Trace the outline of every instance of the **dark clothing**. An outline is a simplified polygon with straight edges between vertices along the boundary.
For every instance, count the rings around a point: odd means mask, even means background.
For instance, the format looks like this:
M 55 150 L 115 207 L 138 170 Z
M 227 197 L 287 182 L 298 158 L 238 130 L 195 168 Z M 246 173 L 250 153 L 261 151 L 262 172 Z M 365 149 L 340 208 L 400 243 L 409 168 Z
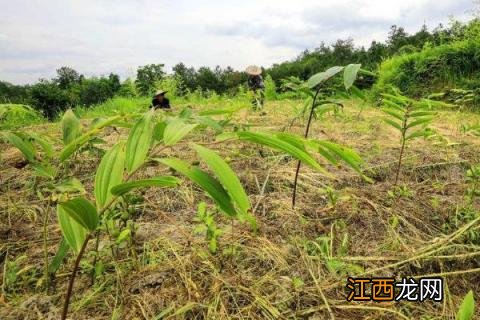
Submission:
M 263 81 L 263 79 L 261 75 L 258 75 L 254 76 L 250 76 L 248 80 L 248 85 L 251 90 L 255 91 L 259 90 L 263 90 L 265 87 Z
M 168 99 L 164 97 L 162 101 L 161 102 L 157 99 L 155 97 L 152 101 L 152 107 L 156 109 L 160 108 L 161 109 L 170 109 L 170 106 L 169 99 Z

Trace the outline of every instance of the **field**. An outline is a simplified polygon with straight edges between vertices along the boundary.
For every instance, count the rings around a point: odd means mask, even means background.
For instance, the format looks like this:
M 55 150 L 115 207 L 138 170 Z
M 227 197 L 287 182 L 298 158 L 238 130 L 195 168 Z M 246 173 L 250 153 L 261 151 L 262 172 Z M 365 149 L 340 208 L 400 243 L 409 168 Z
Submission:
M 168 148 L 161 148 L 156 157 L 178 157 L 209 172 L 209 167 L 197 157 L 192 142 L 215 151 L 237 174 L 251 204 L 250 212 L 255 217 L 258 229 L 255 233 L 246 223 L 220 212 L 202 188 L 163 164 L 148 160 L 141 170 L 133 172 L 134 180 L 171 175 L 181 180 L 175 188 L 142 188 L 129 193 L 127 204 L 128 218 L 117 222 L 117 226 L 131 226 L 128 240 L 122 241 L 109 231 L 100 233 L 96 242 L 91 239 L 80 262 L 69 309 L 70 319 L 454 319 L 467 291 L 480 292 L 480 236 L 478 182 L 467 177 L 467 170 L 480 162 L 480 137 L 461 130 L 462 126 L 480 124 L 480 114 L 444 108 L 439 110 L 430 126 L 438 133 L 429 139 L 417 138 L 406 145 L 398 183 L 394 183 L 401 145 L 399 132 L 384 122 L 385 114 L 380 108 L 354 100 L 346 100 L 342 109 L 323 114 L 312 122 L 309 138 L 330 141 L 354 149 L 363 160 L 361 171 L 370 181 L 340 162 L 334 165 L 314 155 L 331 176 L 302 164 L 298 181 L 296 206 L 292 208 L 292 190 L 297 160 L 292 155 L 238 139 L 221 139 L 212 128 L 194 128 L 186 138 Z M 0 261 L 5 261 L 0 296 L 0 319 L 56 319 L 60 316 L 75 257 L 73 252 L 67 254 L 46 287 L 44 273 L 45 261 L 51 262 L 57 252 L 62 236 L 55 211 L 55 202 L 41 196 L 45 178 L 36 178 L 21 152 L 10 144 L 2 143 L 0 170 Z M 228 101 L 219 98 L 214 101 L 177 101 L 172 112 L 155 111 L 157 119 L 176 116 L 183 106 L 191 105 L 194 114 L 224 106 L 245 107 L 234 113 L 224 131 L 287 132 L 302 136 L 307 116 L 294 118 L 305 102 L 298 100 L 267 101 L 264 114 L 250 109 L 246 100 Z M 445 290 L 443 302 L 347 302 L 347 276 L 362 277 L 443 277 Z M 95 176 L 102 154 L 97 148 L 107 151 L 118 141 L 127 139 L 130 128 L 114 125 L 103 128 L 96 136 L 104 141 L 85 151 L 75 153 L 71 161 L 56 165 L 68 177 L 76 177 L 85 188 L 85 197 L 93 201 Z M 214 250 L 205 231 L 213 226 L 198 217 L 197 207 L 203 200 L 213 215 L 216 229 L 222 229 Z M 61 122 L 53 122 L 21 128 L 58 141 L 62 140 Z M 78 113 L 85 129 L 97 115 L 114 115 L 111 106 Z M 147 112 L 146 104 L 125 101 L 125 112 Z M 218 122 L 226 115 L 211 115 Z M 63 148 L 56 142 L 54 153 Z M 476 315 L 480 316 L 477 302 Z

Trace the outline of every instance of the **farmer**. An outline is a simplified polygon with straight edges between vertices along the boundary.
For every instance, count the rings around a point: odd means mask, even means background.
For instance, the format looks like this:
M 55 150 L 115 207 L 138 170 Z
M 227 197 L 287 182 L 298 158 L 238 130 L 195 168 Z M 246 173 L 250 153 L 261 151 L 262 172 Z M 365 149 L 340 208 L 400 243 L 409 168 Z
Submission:
M 262 69 L 257 66 L 250 66 L 246 68 L 246 72 L 249 76 L 248 83 L 249 88 L 253 91 L 254 95 L 254 99 L 252 102 L 255 110 L 258 107 L 262 108 L 264 100 L 264 91 L 265 87 L 264 85 L 262 75 L 261 77 Z
M 168 91 L 158 90 L 157 90 L 154 95 L 152 101 L 152 107 L 155 109 L 159 109 L 157 108 L 164 109 L 170 109 L 170 106 L 169 99 L 166 98 L 165 95 L 167 92 Z

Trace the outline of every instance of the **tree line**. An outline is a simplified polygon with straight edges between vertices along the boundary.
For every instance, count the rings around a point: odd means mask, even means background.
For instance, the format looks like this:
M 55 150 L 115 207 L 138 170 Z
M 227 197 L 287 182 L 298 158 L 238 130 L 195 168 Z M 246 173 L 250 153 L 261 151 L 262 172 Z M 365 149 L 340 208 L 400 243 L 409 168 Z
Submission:
M 16 85 L 0 80 L 0 103 L 13 103 L 28 104 L 41 111 L 49 118 L 53 118 L 61 111 L 72 106 L 91 106 L 105 101 L 115 96 L 149 96 L 166 78 L 175 80 L 176 95 L 184 95 L 194 91 L 199 91 L 205 94 L 212 92 L 222 95 L 234 95 L 241 86 L 246 86 L 248 77 L 244 72 L 235 70 L 231 67 L 222 68 L 218 66 L 214 68 L 204 67 L 197 68 L 187 66 L 183 63 L 179 63 L 172 68 L 172 74 L 166 74 L 163 64 L 149 64 L 138 68 L 135 80 L 129 79 L 121 82 L 118 75 L 111 73 L 107 76 L 93 77 L 88 78 L 68 66 L 58 68 L 56 77 L 50 80 L 42 79 L 31 85 Z M 305 80 L 314 74 L 334 65 L 345 65 L 349 63 L 361 63 L 364 68 L 375 71 L 381 62 L 393 56 L 419 51 L 428 46 L 437 46 L 462 39 L 472 23 L 466 24 L 454 21 L 447 27 L 440 25 L 431 31 L 424 25 L 420 30 L 410 35 L 404 29 L 395 25 L 391 27 L 387 40 L 383 42 L 372 41 L 369 47 L 355 47 L 353 39 L 340 39 L 331 45 L 322 43 L 313 50 L 305 50 L 293 60 L 276 64 L 264 70 L 264 75 L 269 75 L 280 89 L 283 79 L 294 77 Z

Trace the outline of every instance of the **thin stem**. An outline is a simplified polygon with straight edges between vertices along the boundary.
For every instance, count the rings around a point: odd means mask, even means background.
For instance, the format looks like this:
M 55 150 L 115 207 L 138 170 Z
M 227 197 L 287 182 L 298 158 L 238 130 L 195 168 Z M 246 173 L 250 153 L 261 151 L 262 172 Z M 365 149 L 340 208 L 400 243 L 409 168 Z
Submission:
M 95 269 L 97 261 L 98 255 L 99 242 L 100 230 L 97 230 L 96 233 L 96 239 L 95 248 L 94 252 L 95 252 L 93 263 L 93 269 L 91 273 L 91 286 L 93 286 L 95 281 Z
M 70 300 L 72 293 L 73 286 L 76 276 L 77 271 L 79 266 L 79 264 L 84 253 L 89 240 L 90 240 L 91 236 L 89 233 L 83 243 L 80 251 L 75 261 L 73 270 L 70 277 L 66 294 L 62 313 L 61 320 L 65 320 L 67 317 Z
M 305 132 L 304 137 L 308 139 L 308 135 L 310 128 L 310 127 L 315 109 L 315 104 L 321 88 L 319 87 L 316 92 L 312 102 L 312 105 L 310 113 Z M 292 208 L 296 207 L 295 206 L 296 200 L 296 194 L 298 179 L 299 174 L 301 165 L 301 161 L 299 160 L 297 164 L 296 172 L 295 174 L 293 190 L 292 199 Z
M 46 209 L 44 213 L 43 228 L 43 238 L 44 260 L 44 267 L 45 289 L 45 293 L 49 292 L 48 291 L 49 285 L 49 273 L 48 268 L 49 264 L 48 257 L 48 234 L 47 230 L 49 213 L 50 207 L 50 200 L 48 200 L 47 208 Z
M 407 106 L 402 125 L 402 138 L 401 136 L 402 144 L 398 162 L 395 179 L 394 186 L 396 186 L 398 181 L 399 173 L 400 173 L 403 156 L 405 148 L 406 140 L 407 123 L 409 116 L 410 106 Z

